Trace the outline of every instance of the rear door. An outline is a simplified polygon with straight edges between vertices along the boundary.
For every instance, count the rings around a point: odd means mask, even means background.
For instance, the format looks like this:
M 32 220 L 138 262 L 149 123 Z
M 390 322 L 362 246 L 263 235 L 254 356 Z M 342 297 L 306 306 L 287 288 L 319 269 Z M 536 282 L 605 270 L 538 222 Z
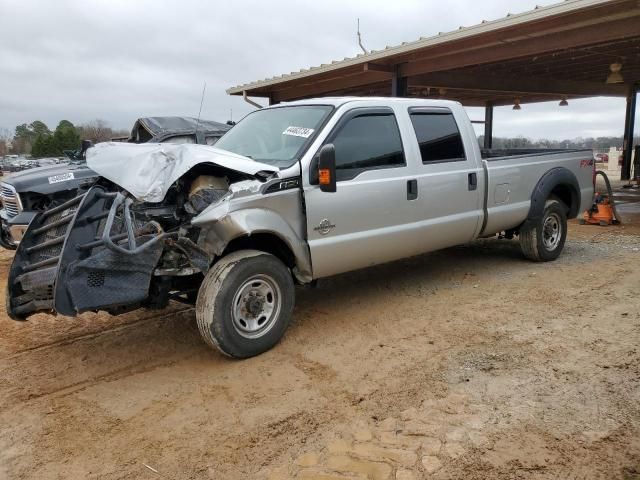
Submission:
M 319 278 L 400 258 L 404 255 L 402 240 L 405 225 L 413 221 L 413 212 L 407 199 L 407 182 L 409 173 L 397 120 L 392 108 L 360 107 L 347 111 L 332 129 L 324 143 L 334 143 L 336 153 L 337 179 L 337 191 L 333 193 L 323 192 L 313 183 L 305 187 L 308 240 L 312 261 L 314 277 Z
M 476 158 L 474 146 L 469 142 L 477 140 L 470 124 L 459 125 L 453 112 L 447 107 L 410 107 L 407 112 L 417 141 L 417 188 L 418 194 L 417 203 L 421 211 L 422 221 L 421 235 L 424 239 L 424 251 L 429 251 L 464 243 L 472 240 L 481 229 L 485 186 L 484 175 L 480 160 Z

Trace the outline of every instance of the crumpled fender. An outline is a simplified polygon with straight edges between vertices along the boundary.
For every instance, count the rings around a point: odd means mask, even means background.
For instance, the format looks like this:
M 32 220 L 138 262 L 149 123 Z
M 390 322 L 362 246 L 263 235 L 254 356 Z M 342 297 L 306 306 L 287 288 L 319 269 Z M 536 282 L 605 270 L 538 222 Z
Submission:
M 266 233 L 275 235 L 285 242 L 293 253 L 296 264 L 294 271 L 296 278 L 303 283 L 309 283 L 312 279 L 312 273 L 310 257 L 306 243 L 282 217 L 273 211 L 265 208 L 245 208 L 234 211 L 229 211 L 229 202 L 223 202 L 207 209 L 201 214 L 192 220 L 192 225 L 204 227 L 204 237 L 198 242 L 199 246 L 219 256 L 231 241 L 239 237 L 260 233 Z

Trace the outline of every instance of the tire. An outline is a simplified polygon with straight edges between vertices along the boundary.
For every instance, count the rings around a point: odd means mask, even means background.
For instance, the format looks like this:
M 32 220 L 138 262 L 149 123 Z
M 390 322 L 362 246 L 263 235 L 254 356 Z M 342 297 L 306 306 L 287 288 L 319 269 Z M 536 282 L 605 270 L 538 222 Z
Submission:
M 248 358 L 269 350 L 281 339 L 289 324 L 293 310 L 295 298 L 294 284 L 290 270 L 277 258 L 270 254 L 255 250 L 242 250 L 230 254 L 218 261 L 207 273 L 199 289 L 196 304 L 196 317 L 199 330 L 206 343 L 232 358 Z
M 525 257 L 533 261 L 543 262 L 557 259 L 563 249 L 566 240 L 567 230 L 567 208 L 562 202 L 553 198 L 551 198 L 546 201 L 542 217 L 535 222 L 527 221 L 520 232 L 520 243 L 521 249 Z

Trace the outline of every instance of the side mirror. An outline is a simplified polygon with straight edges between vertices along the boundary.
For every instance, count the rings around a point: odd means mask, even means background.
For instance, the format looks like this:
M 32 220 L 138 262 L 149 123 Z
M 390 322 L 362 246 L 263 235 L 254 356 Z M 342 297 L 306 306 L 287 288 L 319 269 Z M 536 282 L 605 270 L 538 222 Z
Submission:
M 85 155 L 87 150 L 93 146 L 93 144 L 91 140 L 85 140 L 87 139 L 81 141 L 81 148 L 80 155 L 83 159 Z
M 321 149 L 319 153 L 318 170 L 318 178 L 321 191 L 326 192 L 336 192 L 336 171 L 335 148 L 333 144 L 326 144 Z

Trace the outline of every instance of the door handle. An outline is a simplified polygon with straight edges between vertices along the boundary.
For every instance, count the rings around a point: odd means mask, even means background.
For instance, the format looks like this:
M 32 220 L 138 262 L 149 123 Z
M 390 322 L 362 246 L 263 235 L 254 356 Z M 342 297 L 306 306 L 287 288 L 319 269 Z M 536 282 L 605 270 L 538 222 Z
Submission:
M 418 186 L 417 181 L 418 180 L 414 179 L 412 180 L 408 180 L 407 183 L 407 200 L 413 200 L 417 199 L 418 195 Z
M 474 173 L 469 173 L 468 176 L 468 189 L 469 191 L 473 191 L 477 189 L 477 175 L 474 171 Z

